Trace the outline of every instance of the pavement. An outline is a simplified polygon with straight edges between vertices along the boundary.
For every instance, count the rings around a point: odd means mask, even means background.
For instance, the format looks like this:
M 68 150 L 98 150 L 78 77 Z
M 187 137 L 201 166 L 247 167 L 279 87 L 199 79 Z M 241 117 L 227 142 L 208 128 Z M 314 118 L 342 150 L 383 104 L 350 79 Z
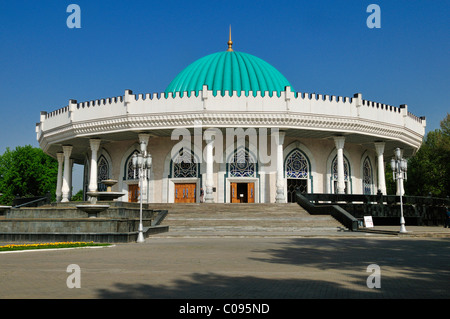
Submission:
M 343 238 L 347 237 L 352 238 L 372 236 L 379 237 L 411 237 L 434 238 L 450 238 L 450 228 L 445 228 L 441 226 L 408 226 L 405 233 L 400 233 L 400 226 L 376 226 L 369 228 L 362 227 L 357 231 L 351 231 L 343 227 L 311 227 L 293 228 L 291 232 L 289 226 L 281 230 L 273 229 L 267 227 L 258 229 L 241 227 L 224 228 L 222 227 L 206 227 L 179 229 L 181 228 L 169 228 L 169 232 L 160 233 L 152 236 L 152 238 L 226 238 L 234 238 L 238 237 L 243 238 L 317 238 L 323 237 L 330 238 L 338 237 Z
M 398 234 L 399 227 L 384 226 L 362 232 L 331 231 L 314 235 L 288 237 L 284 236 L 220 237 L 150 237 L 143 243 L 116 244 L 110 247 L 57 250 L 39 250 L 10 253 L 0 253 L 0 299 L 143 299 L 189 301 L 193 302 L 219 300 L 251 299 L 255 302 L 263 299 L 269 306 L 276 300 L 327 299 L 448 299 L 450 295 L 450 229 L 441 227 L 407 227 L 408 234 Z M 179 311 L 181 305 L 168 305 L 167 311 Z M 79 283 L 79 288 L 68 288 L 73 283 Z M 218 307 L 217 312 L 224 312 L 224 308 Z
M 375 234 L 383 234 L 396 236 L 411 237 L 417 237 L 440 238 L 450 238 L 450 228 L 445 228 L 442 226 L 405 226 L 407 233 L 400 233 L 400 225 L 398 226 L 376 226 L 372 228 L 360 228 L 360 232 Z

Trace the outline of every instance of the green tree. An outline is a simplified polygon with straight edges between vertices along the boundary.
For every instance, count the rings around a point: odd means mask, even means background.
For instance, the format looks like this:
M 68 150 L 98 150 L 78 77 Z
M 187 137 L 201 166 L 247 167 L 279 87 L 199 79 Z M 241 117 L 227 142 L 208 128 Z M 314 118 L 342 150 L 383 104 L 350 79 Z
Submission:
M 447 139 L 446 142 L 449 143 L 450 142 L 450 113 L 447 113 L 446 117 L 440 122 L 440 127 L 442 132 Z M 448 143 L 447 146 L 448 147 L 450 147 L 450 146 Z
M 386 162 L 385 167 L 385 177 L 386 189 L 386 193 L 389 195 L 395 195 L 396 193 L 396 188 L 397 188 L 395 180 L 393 178 L 393 174 L 392 169 L 390 163 L 390 158 L 387 158 L 388 162 Z
M 72 196 L 71 201 L 83 201 L 83 190 L 79 190 L 76 194 Z
M 50 192 L 53 200 L 55 197 L 55 193 L 57 177 L 57 172 L 58 166 L 57 161 L 46 154 L 39 148 L 35 148 L 29 145 L 25 146 L 19 146 L 12 150 L 7 148 L 4 154 L 0 156 L 0 193 L 4 194 L 0 198 L 0 203 L 10 205 L 16 196 L 22 197 L 43 196 Z
M 408 180 L 405 184 L 405 190 L 407 195 L 424 196 L 432 195 L 438 197 L 445 197 L 450 195 L 450 114 L 448 114 L 441 122 L 440 128 L 428 133 L 421 147 L 415 155 L 408 160 Z
M 444 168 L 445 172 L 444 183 L 443 181 L 445 192 L 444 190 L 445 196 L 450 196 L 450 113 L 447 113 L 447 116 L 441 121 L 440 126 L 442 133 L 442 138 L 440 142 L 441 158 Z

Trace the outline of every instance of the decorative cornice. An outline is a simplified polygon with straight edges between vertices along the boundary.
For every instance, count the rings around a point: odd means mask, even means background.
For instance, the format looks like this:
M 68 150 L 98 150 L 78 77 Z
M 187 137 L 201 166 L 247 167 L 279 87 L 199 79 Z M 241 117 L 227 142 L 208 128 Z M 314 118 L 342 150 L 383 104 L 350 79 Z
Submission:
M 416 148 L 420 146 L 423 136 L 419 133 L 402 126 L 389 124 L 377 121 L 364 119 L 357 117 L 327 116 L 315 114 L 286 112 L 282 113 L 272 112 L 251 113 L 245 112 L 235 113 L 221 112 L 200 112 L 196 113 L 149 114 L 127 115 L 96 120 L 74 122 L 47 131 L 43 131 L 40 141 L 50 143 L 60 142 L 77 137 L 99 136 L 118 132 L 184 128 L 193 128 L 199 120 L 204 127 L 275 127 L 279 128 L 329 132 L 331 137 L 337 133 L 344 134 L 350 133 L 373 136 L 378 138 L 399 140 Z
M 353 98 L 293 92 L 287 86 L 280 96 L 264 94 L 258 91 L 255 95 L 239 95 L 235 92 L 230 96 L 215 95 L 205 85 L 202 90 L 198 95 L 162 94 L 135 94 L 130 90 L 126 90 L 124 95 L 118 97 L 78 103 L 74 100 L 69 100 L 69 105 L 53 112 L 41 112 L 41 121 L 36 126 L 36 135 L 42 149 L 46 150 L 54 144 L 63 144 L 67 141 L 79 138 L 104 137 L 113 133 L 161 130 L 170 130 L 178 128 L 195 128 L 200 121 L 203 127 L 225 128 L 229 127 L 256 128 L 261 127 L 300 130 L 310 137 L 331 137 L 339 134 L 343 135 L 354 134 L 369 137 L 361 140 L 386 141 L 397 141 L 416 151 L 420 146 L 425 133 L 426 119 L 417 117 L 410 113 L 406 105 L 396 107 L 364 100 L 359 92 Z

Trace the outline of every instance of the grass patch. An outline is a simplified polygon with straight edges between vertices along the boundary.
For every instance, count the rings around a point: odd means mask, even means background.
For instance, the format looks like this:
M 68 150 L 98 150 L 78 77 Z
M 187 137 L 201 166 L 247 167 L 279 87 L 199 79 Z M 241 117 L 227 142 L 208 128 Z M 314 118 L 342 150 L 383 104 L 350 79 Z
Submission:
M 94 246 L 109 246 L 112 244 L 106 243 L 82 242 L 56 242 L 54 243 L 47 243 L 25 244 L 12 244 L 0 246 L 0 251 L 12 251 L 21 250 L 42 249 L 46 249 L 69 248 L 85 247 Z

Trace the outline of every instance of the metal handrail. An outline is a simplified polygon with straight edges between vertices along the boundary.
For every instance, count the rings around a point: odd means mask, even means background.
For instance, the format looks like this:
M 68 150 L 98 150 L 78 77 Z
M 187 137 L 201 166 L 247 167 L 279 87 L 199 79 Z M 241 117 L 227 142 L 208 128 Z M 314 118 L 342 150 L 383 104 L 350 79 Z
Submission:
M 29 202 L 24 203 L 19 205 L 14 206 L 13 208 L 18 208 L 28 206 L 28 205 L 43 201 L 48 201 L 48 197 L 42 197 L 37 199 L 36 199 Z
M 309 199 L 300 192 L 296 192 L 296 199 L 298 204 L 311 214 L 316 215 L 329 214 L 346 227 L 352 231 L 358 231 L 358 220 L 343 208 L 337 205 L 333 204 L 316 206 L 315 204 L 311 203 Z
M 316 193 L 314 194 L 297 192 L 297 201 L 300 205 L 311 208 L 311 211 L 315 213 L 323 211 L 325 207 L 339 206 L 351 215 L 359 219 L 366 215 L 370 215 L 376 218 L 386 219 L 382 222 L 392 222 L 392 218 L 397 218 L 399 214 L 399 201 L 400 196 L 394 195 L 384 195 L 380 194 L 374 195 L 326 194 Z M 439 225 L 443 223 L 446 209 L 450 204 L 450 198 L 439 198 L 428 196 L 404 196 L 403 201 L 406 215 L 410 220 L 418 225 Z
M 370 202 L 379 203 L 395 203 L 399 201 L 399 195 L 383 195 L 379 194 L 375 195 L 351 194 L 338 194 L 316 193 L 305 193 L 301 195 L 303 195 L 311 201 L 338 202 L 361 202 L 366 203 Z M 440 198 L 428 196 L 402 196 L 404 203 L 413 204 L 423 204 L 439 206 L 450 206 L 450 198 Z
M 160 224 L 165 218 L 168 214 L 168 210 L 156 210 L 153 212 L 157 212 L 156 218 L 152 221 L 152 226 L 155 226 Z

